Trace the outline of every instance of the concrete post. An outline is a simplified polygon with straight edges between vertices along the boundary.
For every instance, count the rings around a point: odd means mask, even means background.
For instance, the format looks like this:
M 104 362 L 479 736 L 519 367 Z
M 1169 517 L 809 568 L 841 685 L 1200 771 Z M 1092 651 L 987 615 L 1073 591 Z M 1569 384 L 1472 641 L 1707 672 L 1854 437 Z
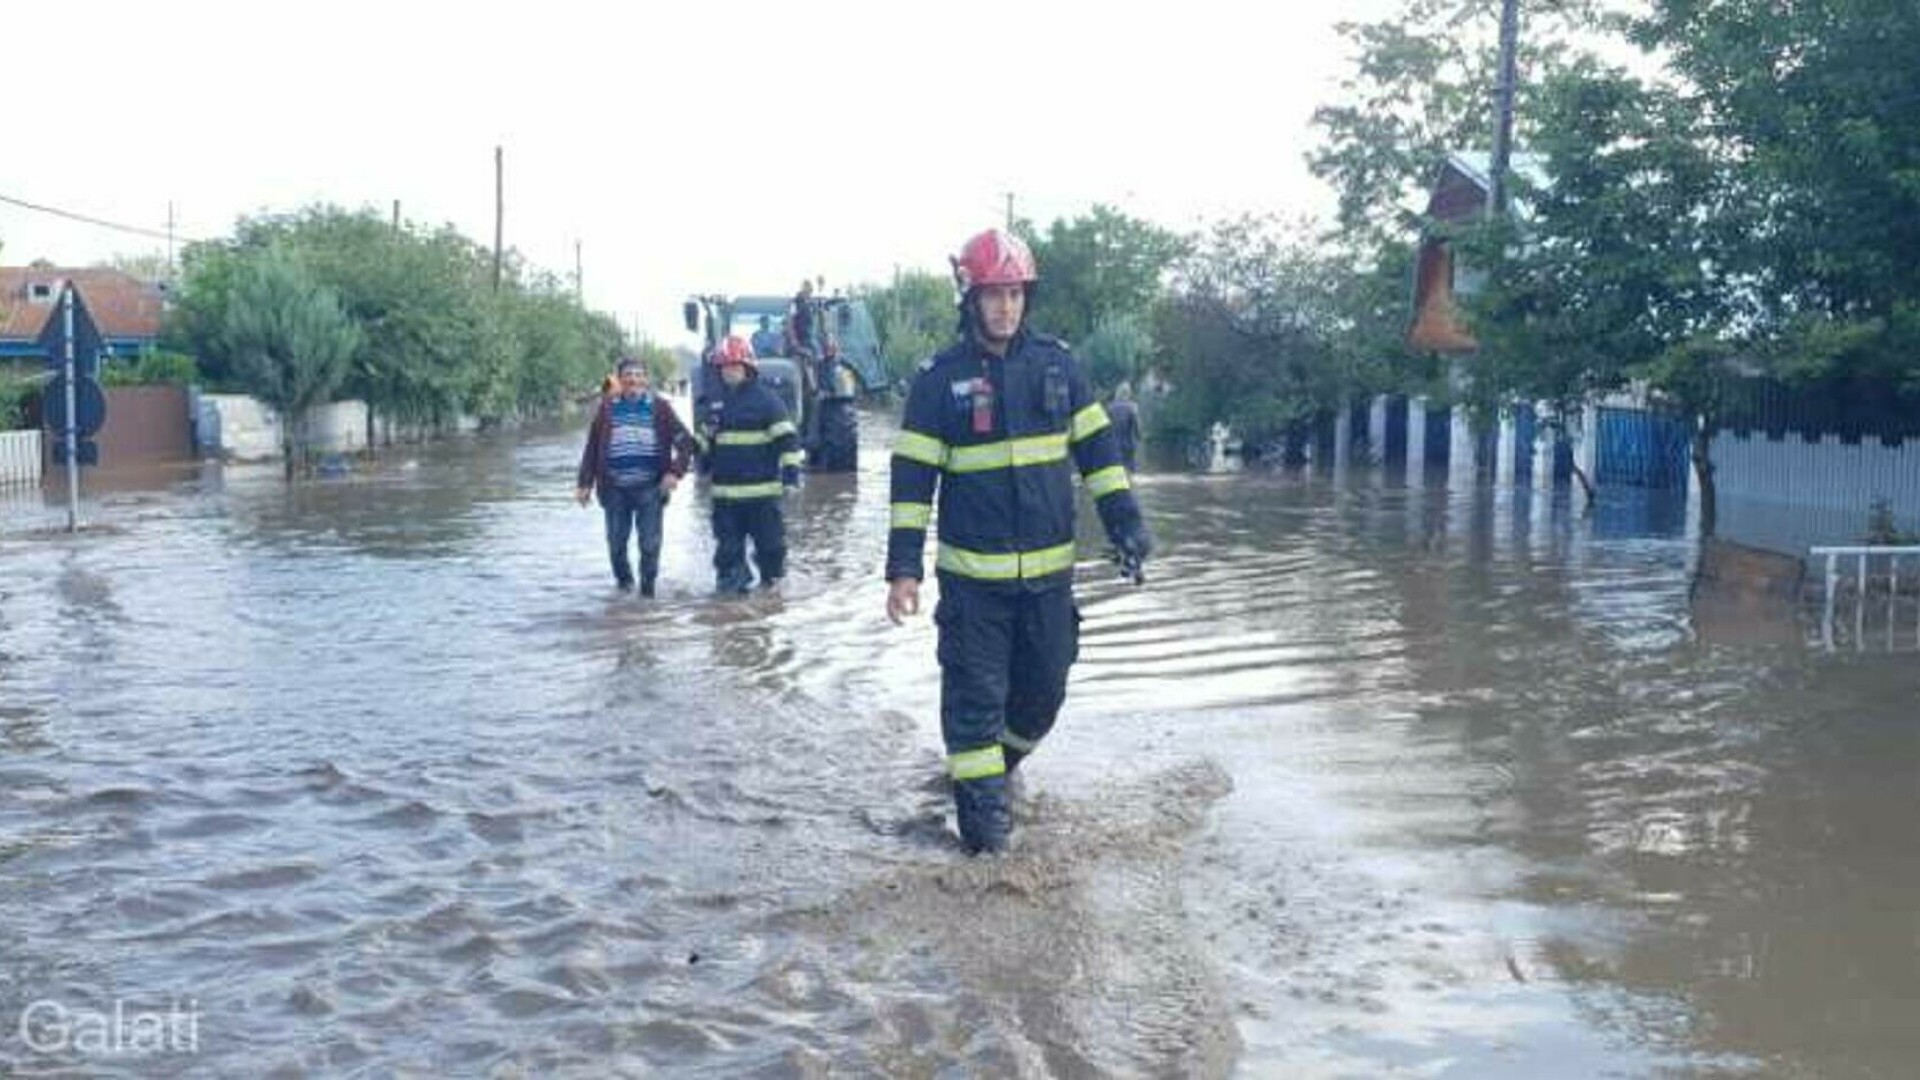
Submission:
M 1383 395 L 1377 395 L 1371 400 L 1368 421 L 1368 431 L 1370 464 L 1377 466 L 1384 465 L 1387 435 L 1387 398 Z
M 1517 478 L 1518 430 L 1516 408 L 1512 405 L 1506 405 L 1499 408 L 1497 435 L 1495 451 L 1496 457 L 1494 472 L 1495 484 L 1502 488 L 1512 488 Z
M 1597 488 L 1599 483 L 1597 472 L 1598 434 L 1599 409 L 1590 403 L 1581 408 L 1580 436 L 1575 448 L 1575 463 Z
M 1477 484 L 1477 447 L 1468 410 L 1464 407 L 1456 404 L 1450 408 L 1448 486 L 1453 489 L 1470 489 Z
M 1409 485 L 1417 486 L 1423 481 L 1426 464 L 1426 422 L 1427 400 L 1424 396 L 1410 397 L 1408 404 L 1406 474 Z
M 1545 402 L 1536 402 L 1534 406 L 1535 412 L 1535 440 L 1531 449 L 1533 456 L 1532 484 L 1536 489 L 1550 491 L 1555 487 L 1552 472 L 1557 435 L 1547 427 L 1548 407 Z

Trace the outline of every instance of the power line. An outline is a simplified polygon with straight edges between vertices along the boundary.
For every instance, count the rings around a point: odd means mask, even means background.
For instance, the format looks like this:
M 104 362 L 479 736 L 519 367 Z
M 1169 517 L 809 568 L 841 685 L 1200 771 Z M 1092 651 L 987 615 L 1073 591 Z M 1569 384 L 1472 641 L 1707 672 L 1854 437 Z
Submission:
M 193 238 L 163 231 L 109 221 L 76 212 L 39 204 L 0 193 L 0 202 L 94 226 L 164 241 L 177 241 L 198 242 Z

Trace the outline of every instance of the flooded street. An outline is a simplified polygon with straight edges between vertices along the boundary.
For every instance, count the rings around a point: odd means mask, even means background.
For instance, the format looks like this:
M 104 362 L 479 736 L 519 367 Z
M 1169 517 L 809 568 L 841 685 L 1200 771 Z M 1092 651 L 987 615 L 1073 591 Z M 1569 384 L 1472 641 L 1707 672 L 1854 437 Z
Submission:
M 230 468 L 98 496 L 81 537 L 52 533 L 59 507 L 0 500 L 0 1075 L 1356 1076 L 1910 1076 L 1920 1041 L 1920 654 L 1827 654 L 1804 625 L 1694 618 L 1685 507 L 1621 499 L 1584 514 L 1526 495 L 1413 488 L 1372 475 L 1146 475 L 1138 487 L 1163 549 L 1141 590 L 1115 581 L 1083 516 L 1082 651 L 1061 723 L 1024 778 L 1014 855 L 968 862 L 949 833 L 931 619 L 896 630 L 882 616 L 889 424 L 873 419 L 858 477 L 814 477 L 789 510 L 790 575 L 782 595 L 713 600 L 704 494 L 672 500 L 659 601 L 613 591 L 597 511 L 571 502 L 579 430 L 394 452 L 365 475 L 284 486 L 275 467 Z M 192 1017 L 192 1046 L 87 1042 L 115 1011 Z

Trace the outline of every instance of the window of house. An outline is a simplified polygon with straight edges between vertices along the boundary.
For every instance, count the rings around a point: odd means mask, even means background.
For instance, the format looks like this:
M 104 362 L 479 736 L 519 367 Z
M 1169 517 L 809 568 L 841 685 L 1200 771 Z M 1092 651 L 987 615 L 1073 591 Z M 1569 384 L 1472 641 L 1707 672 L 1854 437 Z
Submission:
M 48 302 L 52 301 L 53 288 L 50 283 L 42 282 L 34 282 L 29 284 L 29 299 L 34 302 Z
M 1487 285 L 1487 274 L 1485 270 L 1462 263 L 1456 256 L 1452 265 L 1453 283 L 1453 291 L 1456 296 L 1471 297 L 1480 293 Z

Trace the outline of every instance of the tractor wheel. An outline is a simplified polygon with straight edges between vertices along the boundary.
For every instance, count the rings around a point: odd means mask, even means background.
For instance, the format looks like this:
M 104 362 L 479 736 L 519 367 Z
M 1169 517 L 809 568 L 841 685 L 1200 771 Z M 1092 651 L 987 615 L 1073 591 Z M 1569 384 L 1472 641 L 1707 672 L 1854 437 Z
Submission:
M 811 469 L 820 472 L 851 472 L 857 468 L 857 414 L 852 399 L 828 399 L 817 402 L 821 410 L 818 445 L 810 459 Z

